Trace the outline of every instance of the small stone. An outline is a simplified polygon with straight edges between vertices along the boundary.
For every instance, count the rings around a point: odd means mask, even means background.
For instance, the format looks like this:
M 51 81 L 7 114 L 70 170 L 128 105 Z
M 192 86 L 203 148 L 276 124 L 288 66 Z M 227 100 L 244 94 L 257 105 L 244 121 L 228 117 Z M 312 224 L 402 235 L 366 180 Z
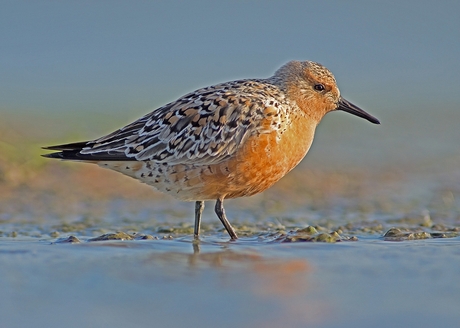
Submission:
M 313 235 L 318 233 L 318 232 L 316 228 L 312 226 L 308 226 L 305 228 L 297 230 L 297 234 L 298 233 Z
M 61 238 L 54 242 L 53 244 L 66 243 L 78 243 L 82 242 L 76 237 L 74 236 L 70 236 L 66 238 Z
M 89 239 L 88 241 L 92 242 L 95 241 L 99 241 L 118 240 L 132 240 L 135 238 L 134 237 L 124 232 L 117 232 L 115 233 L 110 233 L 104 234 L 100 236 L 93 238 Z

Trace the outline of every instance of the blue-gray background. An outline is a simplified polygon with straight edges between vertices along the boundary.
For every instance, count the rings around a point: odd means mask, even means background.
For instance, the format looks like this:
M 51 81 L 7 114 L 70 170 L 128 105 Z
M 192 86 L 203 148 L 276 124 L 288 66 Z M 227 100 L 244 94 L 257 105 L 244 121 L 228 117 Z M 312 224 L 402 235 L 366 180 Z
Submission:
M 450 1 L 179 1 L 2 1 L 0 5 L 0 111 L 46 115 L 80 117 L 72 122 L 77 125 L 90 124 L 93 117 L 106 116 L 110 124 L 99 129 L 91 127 L 81 138 L 92 138 L 108 132 L 181 95 L 202 86 L 234 79 L 269 76 L 282 64 L 291 59 L 307 59 L 321 62 L 333 71 L 344 96 L 377 116 L 384 123 L 379 128 L 366 122 L 336 114 L 327 117 L 331 125 L 339 127 L 338 121 L 344 122 L 335 137 L 325 128 L 324 135 L 330 134 L 331 142 L 347 142 L 369 151 L 368 158 L 381 159 L 382 154 L 392 154 L 388 149 L 397 148 L 405 154 L 410 153 L 419 158 L 424 151 L 435 151 L 435 155 L 449 155 L 460 135 L 444 132 L 457 130 L 460 84 L 460 18 L 460 1 Z

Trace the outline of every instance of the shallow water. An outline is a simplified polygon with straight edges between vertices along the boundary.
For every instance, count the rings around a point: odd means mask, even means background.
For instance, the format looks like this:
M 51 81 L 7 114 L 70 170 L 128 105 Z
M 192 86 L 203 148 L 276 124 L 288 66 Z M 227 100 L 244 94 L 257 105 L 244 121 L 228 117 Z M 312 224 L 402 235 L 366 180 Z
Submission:
M 5 326 L 115 326 L 215 326 L 316 327 L 421 326 L 451 326 L 460 319 L 458 309 L 460 288 L 457 282 L 460 271 L 460 238 L 395 242 L 384 242 L 377 236 L 359 237 L 360 241 L 331 244 L 319 243 L 264 243 L 244 238 L 236 242 L 218 242 L 206 237 L 198 247 L 193 247 L 190 239 L 98 242 L 75 244 L 51 244 L 49 240 L 26 238 L 15 240 L 2 238 L 0 257 L 2 262 L 0 287 L 3 293 L 0 303 L 0 315 Z
M 129 326 L 280 327 L 454 326 L 460 319 L 460 286 L 460 174 L 457 120 L 444 120 L 435 126 L 443 126 L 448 132 L 441 148 L 433 140 L 420 143 L 423 152 L 408 151 L 415 142 L 414 135 L 396 145 L 399 130 L 376 130 L 377 137 L 366 127 L 360 131 L 345 126 L 346 133 L 334 128 L 340 126 L 333 118 L 320 127 L 318 140 L 304 163 L 268 191 L 254 197 L 226 201 L 226 212 L 241 238 L 231 243 L 213 213 L 213 204 L 206 203 L 201 242 L 192 242 L 194 204 L 178 202 L 128 178 L 90 165 L 41 160 L 39 146 L 50 143 L 42 130 L 22 129 L 31 135 L 20 136 L 4 122 L 0 134 L 0 247 L 0 289 L 3 293 L 0 303 L 0 317 L 5 327 L 39 326 L 56 327 L 106 326 L 117 327 Z M 363 142 L 360 132 L 368 135 Z M 39 128 L 47 125 L 36 121 Z M 452 111 L 453 119 L 460 114 Z M 382 140 L 379 136 L 393 136 Z

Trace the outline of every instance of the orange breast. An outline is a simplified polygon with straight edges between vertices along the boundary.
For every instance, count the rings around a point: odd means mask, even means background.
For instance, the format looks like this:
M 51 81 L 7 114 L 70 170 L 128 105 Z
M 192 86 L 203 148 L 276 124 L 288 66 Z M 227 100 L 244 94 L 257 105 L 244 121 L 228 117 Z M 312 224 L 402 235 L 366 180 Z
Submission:
M 201 190 L 202 198 L 209 199 L 215 199 L 219 197 L 232 198 L 254 195 L 267 189 L 289 172 L 301 161 L 308 151 L 312 143 L 316 126 L 308 117 L 303 116 L 291 117 L 291 124 L 285 128 L 284 134 L 276 131 L 268 134 L 255 135 L 248 139 L 244 145 L 234 157 L 223 163 L 211 166 L 211 170 L 216 173 L 202 176 L 205 187 Z

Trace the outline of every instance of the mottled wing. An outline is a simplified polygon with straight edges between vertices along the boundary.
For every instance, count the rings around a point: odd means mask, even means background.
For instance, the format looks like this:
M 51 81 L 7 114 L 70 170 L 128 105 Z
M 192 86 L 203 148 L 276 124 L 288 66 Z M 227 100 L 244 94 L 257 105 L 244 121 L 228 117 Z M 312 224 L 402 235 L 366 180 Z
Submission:
M 236 152 L 238 148 L 250 135 L 271 132 L 270 126 L 260 124 L 265 116 L 265 109 L 270 106 L 277 107 L 282 96 L 278 88 L 261 80 L 244 80 L 225 83 L 201 89 L 189 94 L 150 113 L 138 120 L 111 134 L 89 143 L 82 149 L 80 153 L 96 159 L 100 156 L 114 160 L 120 158 L 145 161 L 149 160 L 162 163 L 177 164 L 213 164 L 221 162 Z

